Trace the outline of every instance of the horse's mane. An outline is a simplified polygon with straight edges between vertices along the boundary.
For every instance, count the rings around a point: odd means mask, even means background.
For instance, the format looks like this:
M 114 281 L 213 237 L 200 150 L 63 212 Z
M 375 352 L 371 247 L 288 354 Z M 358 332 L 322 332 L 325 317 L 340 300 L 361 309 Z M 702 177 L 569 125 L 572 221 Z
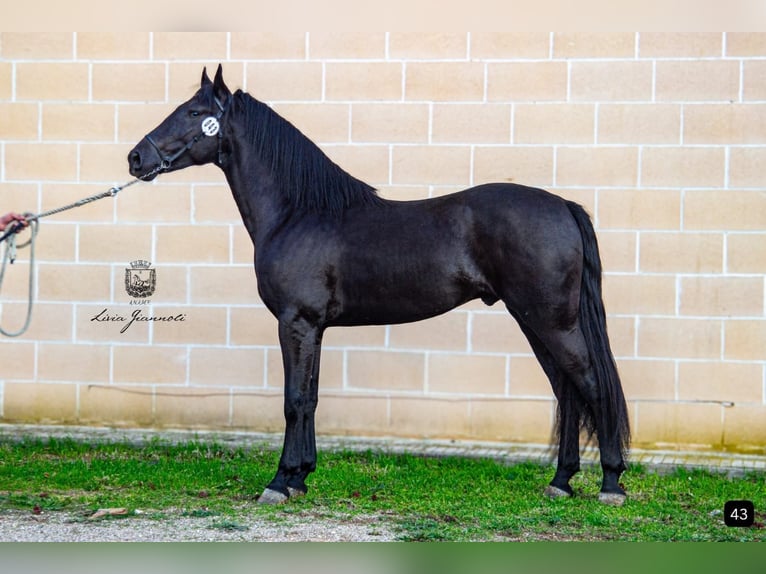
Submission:
M 254 152 L 272 172 L 285 197 L 295 209 L 310 212 L 327 212 L 338 216 L 346 209 L 355 205 L 380 203 L 384 201 L 377 195 L 375 188 L 350 175 L 326 156 L 322 150 L 288 121 L 279 115 L 268 106 L 239 89 L 234 95 L 236 111 L 243 116 L 243 123 L 247 139 Z

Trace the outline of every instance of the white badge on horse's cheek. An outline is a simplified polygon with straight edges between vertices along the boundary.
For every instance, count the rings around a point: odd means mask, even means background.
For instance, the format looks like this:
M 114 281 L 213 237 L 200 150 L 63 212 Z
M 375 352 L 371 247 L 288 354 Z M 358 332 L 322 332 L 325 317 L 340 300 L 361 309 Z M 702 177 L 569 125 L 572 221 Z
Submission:
M 211 116 L 202 121 L 202 130 L 205 135 L 210 137 L 216 135 L 219 131 L 219 124 L 218 120 L 214 117 Z

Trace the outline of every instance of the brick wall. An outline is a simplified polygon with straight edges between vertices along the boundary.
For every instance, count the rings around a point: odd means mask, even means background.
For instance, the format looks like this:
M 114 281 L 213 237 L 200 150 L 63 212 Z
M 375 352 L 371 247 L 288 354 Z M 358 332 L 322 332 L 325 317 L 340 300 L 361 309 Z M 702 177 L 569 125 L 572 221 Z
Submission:
M 541 186 L 584 204 L 594 217 L 602 247 L 609 328 L 628 398 L 636 445 L 699 445 L 738 448 L 766 446 L 766 317 L 765 312 L 766 230 L 766 34 L 408 34 L 240 33 L 1 34 L 0 45 L 0 210 L 37 211 L 58 206 L 128 179 L 126 154 L 136 141 L 197 89 L 201 68 L 223 62 L 226 81 L 273 105 L 351 173 L 378 187 L 384 196 L 401 199 L 431 197 L 495 179 Z M 221 173 L 212 166 L 162 176 L 156 183 L 133 186 L 119 195 L 42 221 L 37 250 L 39 276 L 33 325 L 25 336 L 0 343 L 0 420 L 110 425 L 282 430 L 281 369 L 275 322 L 258 299 L 252 267 L 252 249 Z M 318 432 L 547 442 L 555 410 L 550 388 L 517 327 L 499 304 L 489 309 L 477 301 L 431 321 L 408 325 L 329 330 L 324 341 Z M 5 329 L 20 325 L 25 310 L 27 255 L 24 251 L 3 284 L 1 318 Z M 123 285 L 125 268 L 135 259 L 151 260 L 158 282 L 150 304 L 134 306 Z M 97 316 L 128 316 L 139 309 L 143 315 L 182 317 L 184 321 L 133 324 L 122 334 L 125 322 L 91 320 Z

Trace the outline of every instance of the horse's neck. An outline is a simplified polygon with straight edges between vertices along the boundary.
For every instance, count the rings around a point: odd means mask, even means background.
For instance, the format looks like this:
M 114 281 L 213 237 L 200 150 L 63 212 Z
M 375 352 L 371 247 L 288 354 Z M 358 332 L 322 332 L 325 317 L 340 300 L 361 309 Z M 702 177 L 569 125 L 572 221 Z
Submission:
M 244 224 L 256 247 L 262 243 L 261 239 L 270 235 L 282 222 L 286 214 L 284 202 L 279 196 L 278 187 L 271 173 L 256 158 L 243 156 L 235 152 L 231 156 L 229 164 L 223 169 Z

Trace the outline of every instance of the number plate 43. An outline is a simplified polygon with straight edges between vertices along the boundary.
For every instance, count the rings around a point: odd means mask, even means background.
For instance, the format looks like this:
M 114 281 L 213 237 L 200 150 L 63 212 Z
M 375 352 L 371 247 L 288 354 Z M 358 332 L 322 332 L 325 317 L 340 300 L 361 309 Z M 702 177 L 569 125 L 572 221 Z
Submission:
M 724 521 L 727 526 L 734 527 L 748 527 L 753 525 L 754 519 L 754 505 L 752 501 L 744 500 L 738 500 L 734 501 L 726 501 L 724 508 Z

